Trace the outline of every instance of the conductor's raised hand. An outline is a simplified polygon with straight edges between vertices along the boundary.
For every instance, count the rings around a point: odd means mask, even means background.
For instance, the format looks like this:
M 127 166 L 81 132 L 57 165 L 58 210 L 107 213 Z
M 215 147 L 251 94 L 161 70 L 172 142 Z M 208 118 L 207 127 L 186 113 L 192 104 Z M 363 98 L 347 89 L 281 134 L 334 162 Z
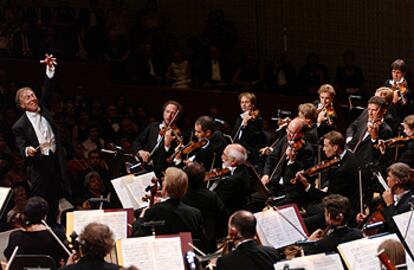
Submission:
M 48 68 L 53 69 L 54 69 L 57 64 L 57 60 L 54 56 L 53 58 L 53 54 L 45 54 L 45 59 L 39 61 L 41 62 L 39 63 L 46 64 Z

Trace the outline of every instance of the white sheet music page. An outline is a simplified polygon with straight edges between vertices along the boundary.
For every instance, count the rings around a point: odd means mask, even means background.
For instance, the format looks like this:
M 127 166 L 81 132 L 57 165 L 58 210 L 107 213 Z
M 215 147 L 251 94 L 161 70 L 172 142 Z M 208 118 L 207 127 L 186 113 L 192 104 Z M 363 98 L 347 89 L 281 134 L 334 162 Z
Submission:
M 113 212 L 107 212 L 103 213 L 102 223 L 107 225 L 111 230 L 114 234 L 114 238 L 115 240 L 127 238 L 127 211 L 115 211 Z
M 399 241 L 398 235 L 394 234 L 388 234 L 383 236 L 370 238 L 364 238 L 356 240 L 341 244 L 337 247 L 340 253 L 349 270 L 378 270 L 379 268 L 380 262 L 377 256 L 377 249 L 380 244 L 384 241 L 388 239 L 394 239 Z M 413 264 L 411 259 L 406 253 L 406 257 L 408 265 Z
M 101 223 L 102 223 L 102 219 L 104 212 L 103 210 L 84 210 L 80 211 L 74 211 L 73 214 L 73 230 L 79 235 L 87 225 L 94 222 Z
M 406 243 L 412 254 L 414 254 L 414 214 L 411 220 L 409 225 L 408 223 L 410 219 L 411 211 L 409 211 L 395 216 L 393 218 L 402 236 L 405 237 L 405 235 L 407 235 L 405 239 Z M 408 233 L 407 230 L 407 226 L 408 228 Z
M 0 187 L 0 210 L 4 207 L 4 203 L 5 203 L 9 194 L 11 190 L 11 188 L 5 187 Z
M 275 264 L 274 267 L 275 270 L 281 270 L 285 269 L 286 265 L 290 268 L 303 268 L 307 270 L 344 270 L 339 254 L 331 254 L 327 255 L 323 253 L 322 254 L 318 254 L 307 256 L 295 258 L 291 260 L 287 261 L 282 261 Z
M 132 175 L 128 175 L 114 179 L 111 182 L 122 204 L 123 208 L 132 208 L 135 210 L 144 207 L 148 205 L 148 203 L 143 201 L 142 198 L 146 193 L 145 189 L 150 185 L 152 185 L 151 179 L 155 177 L 155 172 L 150 172 L 145 174 L 137 176 Z
M 185 269 L 181 251 L 181 241 L 179 237 L 163 238 L 155 238 L 152 236 L 147 237 L 129 238 L 118 241 L 116 245 L 120 245 L 121 255 L 123 259 L 123 265 L 126 267 L 133 265 L 137 267 L 141 270 L 180 270 Z
M 257 233 L 262 244 L 265 245 L 271 246 L 277 249 L 283 247 L 287 246 L 296 242 L 300 240 L 304 240 L 304 236 L 303 236 L 277 212 L 273 210 L 269 210 L 253 214 L 256 216 L 258 226 L 257 227 Z M 281 209 L 280 208 L 281 213 L 301 231 L 305 236 L 306 234 L 300 222 L 298 215 L 293 206 L 291 206 Z

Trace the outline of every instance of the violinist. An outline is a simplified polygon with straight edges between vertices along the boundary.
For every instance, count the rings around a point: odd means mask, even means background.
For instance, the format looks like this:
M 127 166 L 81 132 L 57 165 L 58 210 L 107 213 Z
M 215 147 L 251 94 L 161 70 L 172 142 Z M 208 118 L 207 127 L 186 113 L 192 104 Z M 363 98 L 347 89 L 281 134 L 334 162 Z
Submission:
M 384 86 L 389 87 L 394 91 L 392 103 L 396 106 L 400 119 L 402 119 L 408 115 L 412 111 L 413 107 L 412 96 L 411 90 L 409 86 L 405 77 L 407 70 L 408 70 L 406 62 L 402 59 L 396 59 L 391 65 L 391 74 L 392 78 L 388 80 L 384 83 Z
M 140 216 L 135 222 L 133 226 L 133 235 L 136 236 L 151 235 L 151 227 L 145 225 L 150 222 L 157 222 L 162 223 L 158 226 L 155 226 L 155 234 L 177 234 L 180 232 L 192 232 L 192 239 L 199 239 L 203 246 L 198 248 L 204 249 L 206 244 L 206 240 L 204 232 L 204 222 L 200 210 L 184 203 L 182 200 L 188 188 L 188 178 L 185 172 L 178 168 L 170 167 L 166 169 L 161 192 L 162 198 L 157 200 L 157 201 L 151 208 L 147 208 L 142 211 Z
M 228 168 L 230 171 L 228 178 L 222 181 L 215 181 L 209 189 L 216 192 L 222 200 L 230 213 L 244 208 L 248 201 L 251 192 L 249 168 L 245 165 L 247 158 L 247 151 L 241 144 L 229 144 L 224 150 L 221 157 L 223 165 L 223 168 Z
M 183 202 L 200 210 L 205 223 L 205 230 L 208 242 L 208 247 L 207 252 L 214 252 L 216 249 L 216 240 L 226 236 L 226 227 L 228 216 L 226 208 L 223 202 L 217 194 L 217 193 L 211 191 L 206 188 L 204 180 L 206 175 L 206 171 L 202 165 L 197 162 L 190 162 L 184 169 L 188 177 L 188 189 L 183 199 Z
M 363 165 L 372 162 L 378 163 L 380 168 L 386 168 L 390 162 L 391 158 L 390 155 L 382 155 L 378 149 L 374 147 L 378 142 L 379 139 L 386 139 L 391 138 L 393 133 L 390 127 L 384 120 L 384 115 L 386 108 L 386 102 L 383 97 L 373 96 L 368 100 L 368 108 L 366 113 L 363 112 L 348 128 L 346 133 L 347 137 L 346 141 L 347 143 L 347 148 L 355 154 L 358 164 Z M 371 171 L 363 170 L 364 179 L 369 179 L 371 175 Z M 367 181 L 368 187 L 371 183 Z
M 337 194 L 333 194 L 324 198 L 322 202 L 324 207 L 324 214 L 327 227 L 323 230 L 319 229 L 313 232 L 309 238 L 309 240 L 317 241 L 312 245 L 305 248 L 305 254 L 314 254 L 328 252 L 336 252 L 338 244 L 362 238 L 362 232 L 358 229 L 349 227 L 348 222 L 352 213 L 352 208 L 350 200 L 346 197 Z
M 318 142 L 318 131 L 316 123 L 318 114 L 316 107 L 311 103 L 303 103 L 305 104 L 300 104 L 298 107 L 298 116 L 304 120 L 306 124 L 304 130 L 304 138 L 311 144 L 316 145 Z
M 384 218 L 385 222 L 386 231 L 393 232 L 398 232 L 395 222 L 393 220 L 393 216 L 402 213 L 406 212 L 410 210 L 410 206 L 413 202 L 412 195 L 413 197 L 414 177 L 414 170 L 410 168 L 407 164 L 399 162 L 395 163 L 388 167 L 387 174 L 387 185 L 390 188 L 382 193 L 382 198 L 384 202 L 385 206 L 381 213 Z M 368 217 L 360 212 L 357 216 L 357 221 L 359 222 L 363 221 Z
M 384 141 L 385 140 L 379 140 L 378 147 L 384 151 L 396 145 L 398 149 L 396 156 L 397 161 L 407 163 L 410 167 L 414 167 L 414 140 L 412 139 L 414 136 L 414 115 L 410 115 L 406 117 L 401 125 L 403 130 L 404 135 L 399 137 L 395 137 L 395 138 Z
M 412 168 L 414 168 L 414 140 L 410 140 L 403 148 L 397 160 L 400 162 L 403 162 L 407 164 Z M 403 121 L 402 125 L 405 136 L 414 136 L 414 115 L 408 115 Z
M 206 170 L 208 170 L 213 167 L 216 168 L 221 167 L 222 162 L 220 156 L 224 149 L 227 143 L 227 141 L 223 135 L 220 131 L 215 131 L 215 127 L 214 122 L 212 118 L 208 116 L 201 116 L 195 121 L 194 130 L 194 136 L 196 137 L 196 141 L 199 142 L 202 140 L 206 140 L 207 142 L 204 146 L 198 147 L 189 153 L 187 158 L 184 156 L 179 154 L 175 156 L 175 160 L 174 161 L 176 165 L 180 164 L 182 160 L 186 159 L 188 161 L 196 161 L 203 165 Z M 167 141 L 166 139 L 165 144 L 167 148 Z
M 42 220 L 45 220 L 49 211 L 49 207 L 47 201 L 41 197 L 35 196 L 29 199 L 23 208 L 23 212 L 25 219 L 24 225 L 21 229 L 14 231 L 10 234 L 7 246 L 4 251 L 5 258 L 9 259 L 15 247 L 19 245 L 18 254 L 39 254 L 51 256 L 55 261 L 56 265 L 58 265 L 62 262 L 64 263 L 68 256 L 65 251 L 42 223 Z M 65 240 L 65 236 L 62 234 L 58 236 L 61 240 Z
M 267 140 L 265 135 L 263 131 L 263 120 L 256 108 L 256 104 L 257 100 L 255 94 L 250 92 L 244 92 L 240 94 L 238 99 L 242 113 L 240 115 L 235 121 L 232 133 L 233 143 L 239 143 L 244 146 L 249 153 L 249 161 L 257 167 L 261 167 L 262 165 L 259 158 L 259 150 L 267 145 Z
M 168 132 L 167 128 L 173 124 L 172 121 L 176 118 L 176 114 L 180 111 L 182 111 L 182 106 L 177 102 L 173 100 L 169 100 L 164 103 L 163 110 L 163 122 L 154 122 L 150 124 L 145 128 L 134 142 L 133 145 L 133 149 L 137 154 L 140 159 L 146 164 L 147 164 L 152 160 L 156 171 L 161 172 L 166 168 L 165 157 L 169 154 L 171 155 L 175 147 L 175 146 L 167 150 L 163 148 L 161 143 L 164 138 L 164 135 Z
M 318 114 L 317 121 L 318 136 L 320 137 L 332 130 L 336 130 L 336 113 L 334 109 L 333 104 L 334 98 L 336 94 L 335 90 L 333 86 L 329 84 L 325 84 L 320 87 L 318 91 L 319 97 L 319 101 L 314 102 L 315 107 L 316 106 Z
M 286 199 L 283 203 L 290 203 L 294 202 L 300 204 L 304 203 L 305 193 L 305 189 L 303 185 L 299 183 L 293 184 L 290 183 L 290 179 L 294 178 L 297 172 L 303 169 L 310 168 L 314 163 L 314 152 L 312 147 L 304 137 L 303 128 L 304 130 L 306 124 L 304 120 L 298 117 L 291 121 L 286 130 L 287 134 L 276 144 L 275 148 L 266 160 L 261 180 L 263 184 L 269 188 L 272 195 L 277 196 L 286 195 Z
M 304 176 L 302 171 L 297 173 L 296 177 L 304 186 L 307 193 L 307 200 L 312 204 L 316 202 L 321 202 L 323 198 L 330 194 L 339 194 L 348 198 L 353 204 L 353 208 L 357 210 L 358 194 L 358 181 L 357 165 L 354 155 L 345 149 L 345 138 L 339 131 L 331 131 L 323 136 L 323 151 L 328 160 L 339 159 L 339 163 L 337 163 L 331 167 L 321 172 L 321 189 L 318 189 L 311 185 L 311 181 Z M 313 211 L 307 210 L 308 217 L 304 219 L 307 227 L 322 226 L 324 222 L 322 208 L 313 206 Z M 315 205 L 320 205 L 319 203 Z
M 228 224 L 228 239 L 234 247 L 234 250 L 233 250 L 219 258 L 217 262 L 217 270 L 233 269 L 244 270 L 248 270 L 252 269 L 259 270 L 272 270 L 275 263 L 280 260 L 279 253 L 276 249 L 258 244 L 255 238 L 256 232 L 256 224 L 257 222 L 255 216 L 250 212 L 243 210 L 241 210 L 234 213 L 230 218 Z

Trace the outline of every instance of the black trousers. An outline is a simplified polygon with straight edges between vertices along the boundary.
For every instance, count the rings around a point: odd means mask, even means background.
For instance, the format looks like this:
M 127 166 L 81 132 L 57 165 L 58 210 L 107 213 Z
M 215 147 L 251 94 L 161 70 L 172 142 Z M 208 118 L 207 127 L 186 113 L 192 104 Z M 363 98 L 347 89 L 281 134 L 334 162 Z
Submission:
M 31 180 L 32 185 L 31 196 L 39 196 L 44 198 L 48 202 L 49 206 L 49 210 L 48 214 L 47 221 L 50 226 L 56 225 L 56 220 L 59 212 L 58 206 L 61 193 L 61 179 L 58 160 L 57 156 L 52 153 L 49 155 L 40 155 L 33 159 L 32 166 L 29 167 Z

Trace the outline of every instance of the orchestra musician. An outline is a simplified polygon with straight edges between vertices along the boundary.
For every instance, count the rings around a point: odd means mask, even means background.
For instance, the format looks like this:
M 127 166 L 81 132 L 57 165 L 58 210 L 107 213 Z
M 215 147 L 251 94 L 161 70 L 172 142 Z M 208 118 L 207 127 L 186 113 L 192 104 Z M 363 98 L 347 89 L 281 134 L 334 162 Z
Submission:
M 164 137 L 167 133 L 171 133 L 171 130 L 165 130 L 174 123 L 171 122 L 177 117 L 178 112 L 182 111 L 182 106 L 177 102 L 173 100 L 169 100 L 164 103 L 163 108 L 163 122 L 154 122 L 150 124 L 145 128 L 134 142 L 133 145 L 133 151 L 136 152 L 140 159 L 147 165 L 153 159 L 154 166 L 156 173 L 160 174 L 168 165 L 165 160 L 167 156 L 172 154 L 174 150 L 175 146 L 173 146 L 167 149 L 164 147 Z
M 296 178 L 304 185 L 309 202 L 320 202 L 322 199 L 330 194 L 338 194 L 347 197 L 353 205 L 353 209 L 357 209 L 358 205 L 358 174 L 357 169 L 358 165 L 353 154 L 345 149 L 345 138 L 339 131 L 330 131 L 323 136 L 323 150 L 328 160 L 338 159 L 340 161 L 334 164 L 333 166 L 321 172 L 321 189 L 317 189 L 315 186 L 311 185 L 309 180 L 303 175 L 303 171 L 301 171 L 296 174 Z M 305 222 L 309 229 L 309 226 L 321 226 L 324 221 L 323 216 L 322 207 L 311 207 L 314 208 L 313 213 L 308 209 L 307 214 L 315 216 L 305 218 Z
M 315 145 L 318 143 L 318 138 L 320 137 L 318 134 L 317 124 L 316 123 L 318 115 L 317 110 L 314 104 L 310 103 L 303 103 L 305 104 L 300 104 L 298 107 L 298 117 L 302 118 L 305 121 L 306 125 L 304 129 L 304 137 L 310 144 Z
M 211 168 L 221 168 L 222 163 L 220 156 L 224 149 L 227 144 L 227 140 L 220 131 L 215 131 L 215 127 L 214 122 L 212 118 L 208 116 L 201 116 L 195 121 L 194 130 L 194 134 L 197 141 L 205 140 L 208 142 L 203 146 L 198 148 L 191 152 L 188 156 L 187 161 L 196 161 L 203 165 L 206 170 L 208 170 Z M 186 158 L 180 155 L 176 155 L 175 160 L 174 159 L 176 165 L 180 164 L 183 158 Z
M 335 90 L 333 86 L 329 84 L 325 84 L 320 87 L 318 91 L 319 97 L 319 101 L 314 102 L 315 107 L 316 106 L 318 114 L 317 121 L 318 136 L 320 137 L 328 132 L 336 129 L 336 121 L 337 123 L 336 114 L 333 106 L 333 102 L 336 94 Z
M 263 132 L 263 120 L 256 108 L 256 104 L 257 100 L 255 94 L 250 92 L 244 92 L 239 95 L 239 98 L 238 98 L 242 112 L 235 122 L 232 133 L 233 143 L 239 143 L 245 147 L 249 154 L 249 161 L 254 165 L 259 168 L 261 167 L 259 156 L 259 150 L 267 145 L 266 135 Z
M 135 236 L 150 235 L 152 227 L 145 224 L 153 222 L 160 222 L 159 226 L 154 226 L 156 234 L 177 234 L 180 232 L 191 232 L 193 239 L 198 239 L 204 249 L 206 242 L 203 225 L 204 223 L 200 210 L 181 202 L 188 188 L 188 178 L 185 172 L 178 168 L 170 167 L 165 170 L 165 174 L 161 192 L 162 199 L 158 199 L 158 203 L 155 203 L 152 207 L 144 209 L 134 224 L 133 229 L 133 235 Z
M 373 146 L 377 144 L 379 139 L 387 139 L 392 137 L 392 131 L 388 124 L 384 122 L 384 115 L 386 107 L 386 102 L 382 97 L 374 96 L 369 99 L 367 113 L 360 116 L 349 126 L 346 132 L 346 136 L 347 148 L 354 153 L 358 163 L 361 167 L 372 162 L 378 163 L 377 164 L 383 174 L 385 174 L 385 169 L 391 160 L 390 155 L 382 155 L 378 149 Z M 364 182 L 364 186 L 372 189 L 372 181 L 369 181 L 371 174 L 370 170 L 364 169 L 363 170 L 364 179 L 369 179 Z M 364 192 L 372 195 L 372 190 Z
M 375 92 L 375 96 L 379 96 L 384 98 L 387 104 L 386 109 L 384 113 L 384 121 L 390 126 L 393 131 L 394 135 L 398 135 L 398 133 L 401 121 L 398 114 L 397 110 L 395 106 L 392 102 L 393 96 L 393 92 L 390 88 L 386 87 L 379 87 Z M 367 109 L 363 112 L 367 113 Z
M 256 218 L 252 213 L 244 210 L 241 210 L 234 213 L 230 218 L 228 224 L 228 239 L 234 247 L 234 250 L 233 250 L 219 258 L 217 262 L 217 270 L 237 269 L 240 270 L 249 270 L 253 269 L 258 270 L 269 270 L 274 269 L 273 266 L 279 259 L 279 252 L 275 249 L 271 247 L 263 246 L 257 243 L 255 238 L 256 232 Z
M 406 163 L 397 162 L 388 167 L 387 174 L 387 184 L 389 188 L 382 193 L 382 198 L 384 202 L 385 206 L 381 211 L 383 217 L 385 222 L 385 230 L 389 232 L 399 232 L 392 217 L 398 214 L 406 212 L 410 210 L 410 204 L 412 205 L 413 201 L 414 171 Z M 357 216 L 357 222 L 362 222 L 368 217 L 364 214 L 360 212 Z
M 379 140 L 379 148 L 382 148 L 384 152 L 391 147 L 397 145 L 398 150 L 396 154 L 396 161 L 402 162 L 408 164 L 412 169 L 414 166 L 414 140 L 411 138 L 414 137 L 414 115 L 408 115 L 401 124 L 403 129 L 404 136 L 396 137 L 392 139 L 386 141 L 382 140 Z M 394 143 L 387 147 L 387 142 Z M 405 143 L 402 146 L 401 143 Z M 407 141 L 404 140 L 407 139 Z
M 311 167 L 314 163 L 314 152 L 312 147 L 304 137 L 303 128 L 304 130 L 306 124 L 304 120 L 298 117 L 291 121 L 286 130 L 287 134 L 276 144 L 275 148 L 266 160 L 261 180 L 264 185 L 268 187 L 273 196 L 279 196 L 286 195 L 286 199 L 281 203 L 285 204 L 294 202 L 300 204 L 304 203 L 305 195 L 305 190 L 303 185 L 299 183 L 291 184 L 290 180 L 295 177 L 296 173 L 301 170 Z
M 217 193 L 224 203 L 230 213 L 231 213 L 244 208 L 248 201 L 251 190 L 250 177 L 249 170 L 245 163 L 246 163 L 248 157 L 247 155 L 247 151 L 241 144 L 229 144 L 224 150 L 222 156 L 223 167 L 230 169 L 230 174 L 226 179 L 213 182 L 210 189 Z
M 400 119 L 402 119 L 412 112 L 413 107 L 412 96 L 411 90 L 405 77 L 408 69 L 406 62 L 402 59 L 396 59 L 391 65 L 391 74 L 392 78 L 388 80 L 383 85 L 390 88 L 394 91 L 392 103 L 396 106 Z
M 206 176 L 206 171 L 204 167 L 197 162 L 191 162 L 185 166 L 184 170 L 188 177 L 188 189 L 182 201 L 186 204 L 194 207 L 200 210 L 204 221 L 206 234 L 209 245 L 207 251 L 211 252 L 216 250 L 216 240 L 226 236 L 226 226 L 228 218 L 228 213 L 223 202 L 217 194 L 207 189 L 204 181 Z
M 59 244 L 57 241 L 48 230 L 46 226 L 42 224 L 42 220 L 45 220 L 49 210 L 48 204 L 46 200 L 38 196 L 34 196 L 29 199 L 23 209 L 24 219 L 24 228 L 14 231 L 10 234 L 7 246 L 4 252 L 5 257 L 9 260 L 16 246 L 19 246 L 18 254 L 35 254 L 48 255 L 52 257 L 57 265 L 65 262 L 68 256 L 64 249 Z M 58 235 L 61 240 L 65 239 L 65 235 Z
M 401 151 L 401 153 L 397 160 L 401 162 L 403 162 L 407 164 L 412 168 L 414 168 L 414 141 L 412 140 L 411 139 Z M 403 133 L 407 136 L 414 136 L 414 115 L 409 115 L 404 119 L 402 124 L 403 128 Z
M 342 243 L 362 238 L 362 234 L 360 230 L 356 228 L 352 228 L 347 225 L 352 213 L 352 208 L 350 200 L 346 197 L 337 194 L 333 194 L 324 198 L 322 202 L 324 206 L 324 214 L 327 227 L 323 230 L 319 229 L 313 232 L 309 238 L 309 240 L 317 241 L 313 244 L 304 248 L 306 254 L 312 254 L 337 251 L 337 246 Z
M 90 223 L 84 228 L 79 237 L 79 253 L 73 253 L 68 260 L 65 267 L 59 268 L 63 270 L 86 270 L 90 269 L 103 270 L 115 270 L 120 269 L 120 266 L 115 264 L 106 262 L 104 258 L 108 255 L 115 244 L 112 230 L 107 225 L 96 223 Z
M 403 245 L 399 240 L 393 239 L 387 239 L 382 242 L 377 248 L 377 252 L 379 252 L 383 251 L 385 254 L 387 259 L 389 259 L 389 263 L 390 263 L 399 270 L 406 270 L 408 269 L 406 265 L 406 253 L 405 249 Z M 382 262 L 381 265 L 382 267 Z

